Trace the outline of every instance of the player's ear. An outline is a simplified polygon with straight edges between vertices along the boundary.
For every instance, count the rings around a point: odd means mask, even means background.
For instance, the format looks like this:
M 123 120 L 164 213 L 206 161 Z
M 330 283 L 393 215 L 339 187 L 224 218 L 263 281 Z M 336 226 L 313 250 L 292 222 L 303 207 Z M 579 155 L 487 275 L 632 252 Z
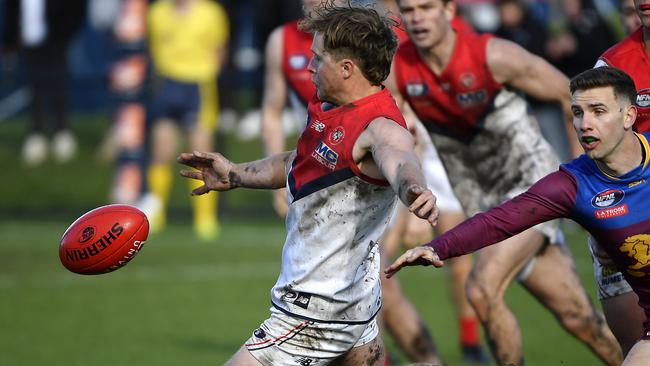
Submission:
M 450 22 L 452 21 L 456 14 L 456 6 L 455 1 L 446 1 L 440 0 L 444 2 L 443 3 L 446 19 Z
M 626 130 L 631 129 L 633 125 L 636 120 L 637 114 L 637 108 L 633 105 L 629 105 L 625 107 L 624 116 L 624 127 Z
M 346 79 L 352 76 L 352 73 L 355 67 L 355 65 L 353 61 L 349 59 L 344 59 L 342 60 L 341 61 L 341 68 L 342 76 Z

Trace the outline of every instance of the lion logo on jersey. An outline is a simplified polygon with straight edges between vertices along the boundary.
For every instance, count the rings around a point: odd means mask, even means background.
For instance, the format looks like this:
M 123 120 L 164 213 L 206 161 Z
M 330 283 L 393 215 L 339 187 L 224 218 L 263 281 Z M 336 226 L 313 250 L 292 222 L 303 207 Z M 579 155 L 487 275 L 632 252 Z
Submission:
M 637 263 L 628 266 L 627 271 L 629 274 L 635 277 L 642 277 L 646 275 L 645 272 L 639 271 L 650 264 L 650 235 L 644 234 L 639 234 L 626 238 L 624 243 L 618 248 L 621 252 L 625 253 L 630 257 L 637 261 Z

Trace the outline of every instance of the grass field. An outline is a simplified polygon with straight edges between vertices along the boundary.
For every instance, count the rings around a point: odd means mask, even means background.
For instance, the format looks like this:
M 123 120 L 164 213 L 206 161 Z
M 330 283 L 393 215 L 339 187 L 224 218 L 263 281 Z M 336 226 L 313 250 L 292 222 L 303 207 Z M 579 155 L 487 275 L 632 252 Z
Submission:
M 268 196 L 263 192 L 226 192 L 227 206 L 255 208 L 246 218 L 223 210 L 223 231 L 219 240 L 208 245 L 195 241 L 186 211 L 186 186 L 182 185 L 175 191 L 174 204 L 177 210 L 165 232 L 151 237 L 141 253 L 126 267 L 110 274 L 98 276 L 80 276 L 66 271 L 58 261 L 58 240 L 68 224 L 86 209 L 105 203 L 111 176 L 111 165 L 98 162 L 93 149 L 101 139 L 104 121 L 76 121 L 75 126 L 84 136 L 81 156 L 71 164 L 47 166 L 35 169 L 23 168 L 18 159 L 23 127 L 17 123 L 0 124 L 0 167 L 3 178 L 0 204 L 0 365 L 221 365 L 268 315 L 270 289 L 277 277 L 284 234 L 283 222 L 269 215 Z M 524 338 L 527 365 L 600 365 L 587 349 L 562 331 L 553 318 L 518 285 L 513 285 L 506 296 L 519 318 Z M 399 274 L 402 285 L 432 330 L 442 355 L 450 365 L 460 365 L 455 317 L 450 306 L 445 271 L 414 267 Z M 589 260 L 581 231 L 569 231 L 569 240 L 583 282 L 591 295 L 594 291 Z M 251 158 L 258 153 L 257 142 L 228 141 L 229 156 L 239 160 Z M 394 354 L 403 359 L 388 340 Z

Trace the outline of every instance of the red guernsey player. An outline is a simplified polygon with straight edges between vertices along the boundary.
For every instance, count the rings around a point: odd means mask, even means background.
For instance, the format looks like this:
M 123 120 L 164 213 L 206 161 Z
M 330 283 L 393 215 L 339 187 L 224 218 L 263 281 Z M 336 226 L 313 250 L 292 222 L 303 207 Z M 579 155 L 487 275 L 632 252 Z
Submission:
M 631 329 L 644 329 L 637 333 L 637 341 L 625 358 L 624 365 L 647 365 L 650 356 L 650 204 L 647 198 L 650 193 L 650 153 L 649 134 L 638 134 L 632 130 L 636 116 L 636 88 L 630 77 L 620 70 L 608 66 L 582 72 L 571 81 L 573 123 L 585 154 L 543 178 L 524 193 L 484 213 L 480 213 L 428 244 L 408 251 L 385 271 L 389 277 L 405 265 L 427 265 L 442 266 L 442 260 L 471 252 L 506 239 L 540 223 L 557 218 L 571 218 L 582 226 L 593 236 L 626 279 L 639 298 L 639 305 L 645 310 L 645 318 L 639 323 L 625 324 Z
M 386 356 L 375 318 L 381 306 L 379 240 L 389 221 L 396 202 L 395 195 L 416 214 L 434 224 L 437 217 L 434 195 L 428 189 L 413 149 L 414 143 L 401 114 L 388 90 L 381 85 L 390 72 L 390 64 L 397 46 L 397 40 L 391 29 L 391 22 L 371 8 L 337 7 L 328 3 L 303 20 L 305 29 L 314 33 L 311 51 L 313 55 L 308 67 L 317 92 L 308 107 L 308 122 L 295 151 L 285 152 L 251 163 L 233 164 L 218 153 L 182 154 L 178 161 L 199 170 L 183 171 L 183 176 L 200 180 L 205 184 L 193 194 L 203 194 L 213 190 L 223 191 L 239 187 L 276 189 L 287 186 L 289 206 L 286 220 L 287 236 L 283 249 L 281 273 L 271 293 L 271 314 L 226 365 L 329 365 L 383 365 Z

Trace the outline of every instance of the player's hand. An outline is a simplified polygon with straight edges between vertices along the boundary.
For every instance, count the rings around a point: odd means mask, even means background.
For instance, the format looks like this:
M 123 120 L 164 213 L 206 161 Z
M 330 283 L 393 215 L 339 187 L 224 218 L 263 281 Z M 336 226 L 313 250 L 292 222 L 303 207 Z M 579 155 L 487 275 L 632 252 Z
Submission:
M 431 226 L 436 226 L 439 213 L 439 209 L 436 205 L 436 198 L 430 190 L 415 184 L 412 185 L 407 188 L 407 200 L 412 203 L 409 206 L 409 211 L 413 213 L 420 218 L 428 221 Z
M 273 207 L 278 216 L 285 218 L 288 212 L 288 208 L 286 188 L 282 188 L 273 191 Z
M 408 266 L 417 266 L 415 265 L 427 266 L 432 265 L 436 267 L 442 267 L 444 263 L 435 252 L 434 249 L 428 246 L 420 246 L 407 251 L 403 254 L 388 267 L 383 271 L 388 279 L 403 267 Z
M 204 185 L 195 189 L 190 193 L 193 195 L 201 195 L 207 193 L 212 190 L 219 191 L 225 191 L 237 187 L 236 181 L 233 181 L 232 172 L 234 164 L 218 153 L 204 152 L 195 151 L 192 153 L 182 153 L 177 159 L 178 162 L 189 167 L 194 168 L 194 170 L 181 170 L 180 175 L 184 177 L 203 181 Z

